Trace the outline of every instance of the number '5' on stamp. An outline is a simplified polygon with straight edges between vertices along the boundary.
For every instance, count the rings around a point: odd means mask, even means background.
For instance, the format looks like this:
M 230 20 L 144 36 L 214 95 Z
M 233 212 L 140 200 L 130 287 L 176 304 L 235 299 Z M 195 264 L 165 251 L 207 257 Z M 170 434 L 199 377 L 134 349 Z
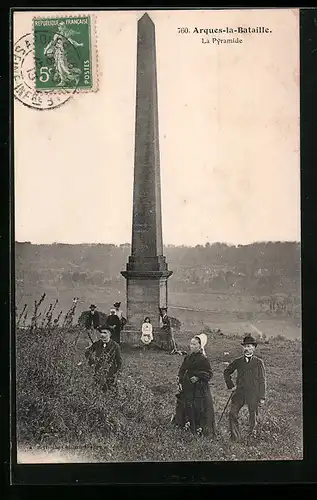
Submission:
M 35 56 L 35 79 L 36 89 L 59 92 L 65 89 L 74 89 L 78 91 L 92 91 L 96 90 L 97 82 L 97 76 L 96 59 L 94 39 L 94 28 L 91 16 L 88 16 L 40 18 L 33 18 L 33 25 Z

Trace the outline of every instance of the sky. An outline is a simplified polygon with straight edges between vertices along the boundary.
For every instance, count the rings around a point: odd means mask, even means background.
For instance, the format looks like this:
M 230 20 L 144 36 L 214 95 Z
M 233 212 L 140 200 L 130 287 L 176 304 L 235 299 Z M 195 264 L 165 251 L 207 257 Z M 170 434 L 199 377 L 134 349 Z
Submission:
M 165 244 L 193 245 L 219 241 L 234 244 L 246 244 L 256 241 L 300 241 L 299 79 L 299 30 L 297 9 L 270 9 L 266 10 L 206 11 L 149 11 L 156 29 L 162 205 L 163 239 Z M 95 26 L 94 48 L 97 59 L 98 90 L 75 96 L 59 108 L 47 111 L 30 109 L 15 99 L 14 105 L 15 183 L 15 240 L 36 243 L 123 243 L 131 241 L 135 106 L 137 21 L 145 11 L 94 12 Z M 193 33 L 194 28 L 217 28 L 225 26 L 267 26 L 273 33 L 240 35 L 243 43 L 228 44 L 202 43 L 202 38 L 230 38 L 231 35 L 204 35 Z M 32 30 L 32 12 L 14 13 L 14 41 Z M 188 27 L 191 33 L 178 33 L 180 27 Z M 48 13 L 35 13 L 46 17 Z

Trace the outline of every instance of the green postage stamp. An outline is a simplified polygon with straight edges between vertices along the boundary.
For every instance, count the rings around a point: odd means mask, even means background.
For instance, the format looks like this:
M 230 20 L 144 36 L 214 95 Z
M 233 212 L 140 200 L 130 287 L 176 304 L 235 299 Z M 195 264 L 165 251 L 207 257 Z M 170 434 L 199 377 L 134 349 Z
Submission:
M 35 81 L 36 89 L 40 90 L 55 91 L 71 90 L 86 91 L 92 91 L 96 90 L 97 81 L 94 36 L 94 28 L 91 15 L 79 15 L 81 16 L 33 18 L 33 24 L 35 59 Z

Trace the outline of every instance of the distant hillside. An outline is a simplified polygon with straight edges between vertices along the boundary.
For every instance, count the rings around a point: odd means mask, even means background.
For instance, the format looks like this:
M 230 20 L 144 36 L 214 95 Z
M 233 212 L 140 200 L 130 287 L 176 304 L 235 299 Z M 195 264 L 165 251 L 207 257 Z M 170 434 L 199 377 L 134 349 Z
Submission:
M 166 246 L 164 250 L 170 269 L 174 272 L 169 284 L 174 290 L 207 289 L 229 292 L 244 291 L 249 293 L 263 295 L 281 292 L 296 294 L 300 294 L 300 244 L 296 242 L 261 242 L 248 245 L 232 246 L 220 243 L 201 245 L 195 247 L 177 246 Z M 125 268 L 130 252 L 130 245 L 90 244 L 70 245 L 66 244 L 36 245 L 26 242 L 16 242 L 16 283 L 33 284 L 41 283 L 60 284 L 70 286 L 74 283 L 94 285 L 115 284 L 123 279 L 120 273 Z

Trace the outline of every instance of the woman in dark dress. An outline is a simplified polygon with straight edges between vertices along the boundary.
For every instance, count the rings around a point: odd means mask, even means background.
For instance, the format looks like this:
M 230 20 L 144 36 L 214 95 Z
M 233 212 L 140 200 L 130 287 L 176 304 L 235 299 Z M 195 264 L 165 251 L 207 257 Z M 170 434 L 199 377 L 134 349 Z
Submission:
M 211 368 L 209 360 L 203 352 L 200 336 L 196 336 L 191 339 L 190 346 L 191 353 L 185 357 L 178 374 L 180 391 L 177 397 L 176 413 L 174 419 L 174 423 L 181 427 L 190 428 L 192 433 L 200 435 L 208 435 L 215 437 L 216 434 L 213 402 L 209 384 L 213 374 Z
M 110 329 L 112 333 L 111 337 L 113 341 L 120 345 L 121 322 L 120 318 L 116 315 L 116 311 L 115 308 L 111 308 L 110 310 L 110 314 L 107 318 L 106 322 L 106 326 Z

